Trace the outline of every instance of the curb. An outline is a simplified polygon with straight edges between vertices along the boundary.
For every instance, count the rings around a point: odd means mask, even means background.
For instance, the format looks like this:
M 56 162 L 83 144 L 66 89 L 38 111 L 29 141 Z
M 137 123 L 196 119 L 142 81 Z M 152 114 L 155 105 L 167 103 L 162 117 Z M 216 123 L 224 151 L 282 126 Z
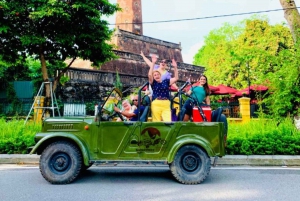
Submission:
M 28 154 L 0 154 L 0 164 L 37 164 L 35 165 L 39 164 L 39 160 L 40 156 L 35 154 L 32 155 Z
M 218 165 L 239 165 L 258 166 L 300 166 L 300 155 L 249 155 L 251 156 L 243 155 L 227 155 L 223 157 L 218 159 L 217 164 Z
M 244 155 L 227 155 L 221 158 L 218 158 L 216 164 L 219 165 L 225 165 L 238 166 L 242 165 L 253 166 L 300 166 L 300 155 L 252 155 L 248 156 Z M 0 154 L 0 164 L 25 164 L 38 165 L 40 156 L 35 154 L 29 155 L 31 154 Z M 212 163 L 214 162 L 214 158 L 211 158 Z

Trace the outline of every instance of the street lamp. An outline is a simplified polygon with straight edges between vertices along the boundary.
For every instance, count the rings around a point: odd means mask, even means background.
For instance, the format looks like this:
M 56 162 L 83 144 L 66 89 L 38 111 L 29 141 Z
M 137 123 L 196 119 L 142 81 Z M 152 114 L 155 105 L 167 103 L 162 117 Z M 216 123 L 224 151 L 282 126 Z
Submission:
M 248 72 L 248 95 L 250 99 L 250 67 L 248 61 L 246 64 Z

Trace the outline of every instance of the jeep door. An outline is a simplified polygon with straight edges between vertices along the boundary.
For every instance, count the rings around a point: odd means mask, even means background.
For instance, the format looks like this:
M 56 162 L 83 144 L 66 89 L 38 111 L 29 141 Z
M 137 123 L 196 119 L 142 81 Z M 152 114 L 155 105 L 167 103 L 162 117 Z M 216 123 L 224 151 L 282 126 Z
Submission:
M 98 155 L 98 159 L 100 160 L 105 159 L 110 160 L 114 160 L 119 159 L 120 156 L 128 143 L 130 136 L 134 135 L 134 133 L 138 133 L 138 122 L 101 122 L 100 125 L 97 140 L 98 147 L 97 149 Z
M 163 155 L 170 140 L 174 132 L 175 126 L 174 122 L 143 122 L 145 123 L 141 123 L 140 127 L 139 138 L 136 151 L 138 152 L 141 159 L 152 159 L 161 160 Z

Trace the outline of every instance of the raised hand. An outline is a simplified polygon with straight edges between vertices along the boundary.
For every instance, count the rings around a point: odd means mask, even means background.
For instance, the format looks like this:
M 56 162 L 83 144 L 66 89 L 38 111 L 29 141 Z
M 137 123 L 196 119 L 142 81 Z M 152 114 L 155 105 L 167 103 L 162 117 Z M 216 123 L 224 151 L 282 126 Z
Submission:
M 173 60 L 172 58 L 172 65 L 173 67 L 177 67 L 177 63 L 174 58 Z
M 152 58 L 152 63 L 156 63 L 157 61 L 157 56 L 153 54 L 152 53 L 151 60 Z

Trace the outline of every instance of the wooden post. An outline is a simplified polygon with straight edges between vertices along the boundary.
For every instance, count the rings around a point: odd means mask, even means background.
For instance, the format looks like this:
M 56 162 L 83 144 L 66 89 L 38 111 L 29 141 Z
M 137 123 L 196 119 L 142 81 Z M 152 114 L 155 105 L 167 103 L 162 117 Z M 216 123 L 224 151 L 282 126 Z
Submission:
M 250 120 L 250 98 L 244 97 L 240 98 L 239 97 L 240 111 L 242 117 L 242 121 L 243 123 L 245 122 L 249 122 Z
M 44 98 L 46 97 L 42 96 L 37 96 L 36 98 L 35 96 L 34 109 L 34 121 L 37 122 L 41 122 L 42 120 L 43 108 L 38 108 L 40 107 L 44 107 Z

